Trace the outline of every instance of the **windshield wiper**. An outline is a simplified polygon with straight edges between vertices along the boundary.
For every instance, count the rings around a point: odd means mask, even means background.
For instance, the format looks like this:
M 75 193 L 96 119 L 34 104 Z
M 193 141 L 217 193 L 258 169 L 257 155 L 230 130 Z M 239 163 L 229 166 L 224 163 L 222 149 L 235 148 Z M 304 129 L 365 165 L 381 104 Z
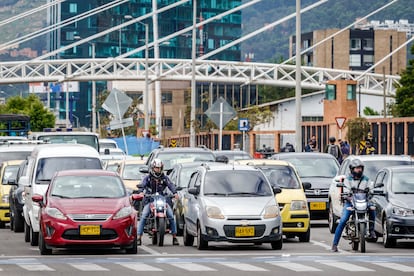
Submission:
M 53 194 L 50 196 L 53 196 L 61 198 L 70 198 L 72 197 L 57 194 Z
M 408 191 L 404 192 L 394 192 L 394 194 L 414 194 L 414 192 Z
M 51 180 L 52 179 L 38 179 L 36 182 L 36 184 L 50 184 Z
M 225 193 L 221 193 L 213 192 L 209 192 L 211 193 L 206 193 L 203 195 L 211 195 L 222 196 L 226 196 L 229 194 Z
M 239 196 L 243 195 L 243 196 L 247 195 L 250 196 L 263 195 L 263 193 L 258 194 L 260 193 L 244 192 L 236 192 L 232 193 L 229 193 L 228 196 Z

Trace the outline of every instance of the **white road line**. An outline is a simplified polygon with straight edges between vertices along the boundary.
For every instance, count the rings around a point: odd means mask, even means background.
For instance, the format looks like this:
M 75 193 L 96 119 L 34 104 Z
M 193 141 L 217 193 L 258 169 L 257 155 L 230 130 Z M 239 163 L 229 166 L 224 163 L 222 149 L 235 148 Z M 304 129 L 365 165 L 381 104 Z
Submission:
M 26 270 L 31 271 L 54 271 L 56 270 L 46 265 L 42 264 L 17 264 L 17 265 Z
M 82 271 L 107 271 L 110 270 L 99 265 L 91 263 L 71 263 L 68 265 L 70 265 L 75 268 Z
M 269 262 L 265 262 L 272 265 L 277 266 L 291 270 L 298 272 L 315 271 L 322 271 L 322 270 L 317 268 L 305 265 L 298 263 L 283 261 L 278 262 L 276 261 L 271 261 Z
M 138 250 L 142 249 L 144 251 L 152 255 L 161 255 L 163 254 L 159 252 L 148 247 L 144 245 L 140 245 L 142 246 L 138 246 Z
M 412 267 L 404 265 L 398 263 L 388 262 L 372 262 L 373 264 L 390 269 L 395 270 L 397 270 L 403 272 L 414 272 L 414 267 Z
M 361 271 L 375 271 L 375 270 L 361 266 L 352 264 L 352 263 L 343 262 L 331 261 L 316 261 L 318 262 L 325 265 L 334 267 L 340 269 L 348 271 L 354 271 L 352 272 Z
M 178 268 L 183 269 L 189 271 L 215 271 L 217 270 L 200 264 L 192 263 L 172 263 L 169 265 L 172 265 Z
M 245 264 L 237 262 L 219 262 L 217 263 L 237 270 L 244 271 L 268 271 L 266 269 L 248 264 Z
M 164 271 L 161 269 L 147 264 L 141 263 L 117 263 L 120 265 L 126 268 L 136 271 Z

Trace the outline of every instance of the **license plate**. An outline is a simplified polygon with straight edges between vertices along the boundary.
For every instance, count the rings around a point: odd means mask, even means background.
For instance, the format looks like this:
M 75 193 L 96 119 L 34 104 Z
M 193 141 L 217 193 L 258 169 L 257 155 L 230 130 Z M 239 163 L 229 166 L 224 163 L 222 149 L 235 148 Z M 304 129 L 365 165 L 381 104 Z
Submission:
M 100 235 L 100 225 L 80 225 L 80 235 Z
M 310 202 L 310 210 L 325 210 L 326 208 L 326 203 L 324 202 Z
M 254 236 L 255 234 L 254 235 L 255 230 L 254 227 L 249 227 L 243 226 L 241 227 L 235 227 L 235 236 L 237 237 L 241 237 Z

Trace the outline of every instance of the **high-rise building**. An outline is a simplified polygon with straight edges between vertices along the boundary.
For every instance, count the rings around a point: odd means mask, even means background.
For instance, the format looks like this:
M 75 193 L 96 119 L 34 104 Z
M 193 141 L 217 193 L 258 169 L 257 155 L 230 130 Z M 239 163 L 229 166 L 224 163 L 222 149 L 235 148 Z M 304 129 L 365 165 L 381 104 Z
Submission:
M 104 5 L 116 1 L 106 0 L 67 0 L 49 10 L 48 19 L 49 24 L 61 22 L 97 8 L 102 8 L 101 12 L 71 24 L 66 25 L 50 34 L 48 43 L 50 51 L 69 45 L 79 39 L 88 37 L 130 20 L 152 12 L 153 8 L 153 0 L 132 0 L 112 8 L 103 10 Z M 154 41 L 153 18 L 149 17 L 139 23 L 135 23 L 63 52 L 53 57 L 62 59 L 115 57 L 145 45 L 145 24 L 149 25 L 149 42 Z M 197 43 L 196 55 L 200 56 L 241 37 L 241 10 L 206 24 L 197 30 Z M 158 14 L 158 39 L 193 25 L 193 1 L 187 3 Z M 212 93 L 215 99 L 220 96 L 232 95 L 228 100 L 233 106 L 242 103 L 248 105 L 255 101 L 256 96 L 251 96 L 242 95 L 248 87 L 203 84 L 197 83 L 197 109 L 201 109 L 198 115 L 202 121 L 203 114 L 202 93 L 206 86 L 214 87 L 218 92 Z M 80 93 L 70 93 L 70 112 L 80 119 L 80 125 L 91 126 L 92 95 L 92 86 L 90 82 L 80 84 Z M 176 58 L 191 59 L 192 49 L 192 31 L 159 44 L 159 58 Z M 197 1 L 197 22 L 201 21 L 241 5 L 242 0 L 211 0 L 207 1 Z M 241 59 L 240 45 L 236 45 L 220 52 L 210 58 L 220 60 L 237 61 Z M 177 2 L 176 0 L 157 1 L 158 9 Z M 108 87 L 104 82 L 96 82 L 97 92 L 98 94 Z M 60 104 L 59 118 L 64 119 L 66 112 L 64 104 Z M 145 58 L 145 50 L 129 56 L 136 58 Z M 142 91 L 132 91 L 133 97 L 140 98 Z M 154 49 L 149 48 L 149 58 L 154 58 Z M 55 94 L 55 100 L 63 101 L 65 99 Z M 167 121 L 172 124 L 171 120 Z

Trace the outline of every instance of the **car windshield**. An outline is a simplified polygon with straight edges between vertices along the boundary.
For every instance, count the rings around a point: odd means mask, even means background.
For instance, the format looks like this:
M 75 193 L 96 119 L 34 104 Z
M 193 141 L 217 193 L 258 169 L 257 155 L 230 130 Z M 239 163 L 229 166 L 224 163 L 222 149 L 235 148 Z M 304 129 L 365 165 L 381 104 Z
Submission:
M 192 167 L 192 166 L 190 167 L 185 167 L 181 168 L 179 179 L 179 183 L 176 183 L 177 186 L 185 188 L 187 187 L 191 176 L 194 171 L 195 171 L 196 167 L 197 166 Z
M 1 181 L 2 184 L 7 184 L 9 180 L 16 180 L 17 176 L 18 168 L 19 170 L 19 165 L 10 165 L 6 167 L 4 173 L 3 178 Z
M 215 171 L 207 173 L 205 177 L 204 195 L 219 196 L 269 196 L 273 195 L 271 188 L 262 172 L 252 171 L 233 170 L 229 171 Z
M 53 175 L 58 171 L 64 170 L 85 169 L 102 169 L 102 164 L 100 159 L 96 158 L 74 157 L 52 157 L 48 158 L 43 158 L 39 160 L 38 165 L 36 171 L 35 183 L 48 184 L 47 181 L 50 181 Z
M 140 180 L 142 179 L 144 175 L 139 171 L 140 166 L 143 166 L 140 164 L 125 164 L 122 176 L 123 179 L 130 180 Z
M 287 166 L 261 166 L 262 171 L 264 172 L 266 176 L 269 180 L 272 186 L 278 186 L 281 188 L 296 189 L 301 188 L 297 178 L 295 174 L 291 168 Z
M 394 193 L 414 193 L 414 171 L 406 172 L 401 172 L 395 171 L 392 176 L 391 185 L 391 191 Z
M 1 152 L 0 150 L 0 163 L 5 161 L 16 160 L 23 160 L 25 159 L 31 154 L 31 150 L 26 150 L 28 151 L 13 151 Z
M 115 143 L 105 142 L 99 142 L 99 145 L 100 149 L 107 148 L 117 148 L 117 145 Z
M 122 182 L 119 177 L 111 176 L 60 176 L 55 179 L 50 192 L 51 196 L 63 198 L 117 198 L 126 196 L 126 192 Z
M 283 159 L 293 164 L 301 178 L 308 177 L 319 177 L 334 178 L 339 168 L 338 163 L 332 158 L 315 158 L 313 155 L 308 157 L 300 158 L 285 158 Z
M 215 160 L 215 157 L 213 153 L 209 152 L 163 152 L 165 153 L 161 153 L 156 157 L 162 160 L 164 164 L 164 170 L 166 170 L 170 169 L 176 164 L 192 162 L 197 161 L 209 161 L 211 162 Z
M 374 180 L 375 176 L 376 176 L 377 172 L 383 168 L 394 166 L 405 165 L 411 165 L 412 163 L 411 161 L 407 160 L 367 160 L 363 161 L 365 166 L 364 171 L 364 175 L 368 177 L 370 180 Z

